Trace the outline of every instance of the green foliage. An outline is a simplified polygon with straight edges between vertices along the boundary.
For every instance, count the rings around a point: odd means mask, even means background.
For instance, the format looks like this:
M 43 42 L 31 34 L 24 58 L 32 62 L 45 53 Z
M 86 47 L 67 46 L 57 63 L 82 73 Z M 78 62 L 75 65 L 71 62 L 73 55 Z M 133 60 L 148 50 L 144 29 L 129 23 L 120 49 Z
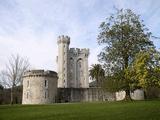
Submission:
M 123 70 L 127 68 L 132 62 L 135 56 L 139 51 L 144 50 L 146 51 L 151 48 L 154 48 L 152 41 L 150 41 L 151 34 L 148 30 L 143 23 L 143 21 L 140 21 L 140 20 L 139 16 L 135 14 L 130 10 L 129 9 L 125 10 L 121 9 L 122 10 L 116 10 L 118 11 L 114 14 L 112 14 L 109 18 L 108 17 L 104 23 L 103 21 L 101 25 L 100 26 L 100 32 L 98 38 L 98 43 L 104 45 L 106 45 L 103 50 L 99 55 L 99 60 L 104 63 L 107 68 L 109 68 L 108 72 L 114 73 L 117 69 L 119 70 Z
M 159 59 L 156 58 L 160 58 L 160 54 L 158 52 L 150 50 L 151 51 L 146 52 L 142 51 L 137 54 L 134 61 L 132 66 L 129 68 L 130 74 L 130 79 L 136 83 L 134 86 L 135 87 L 140 87 L 146 89 L 149 87 L 160 87 L 160 63 Z
M 136 102 L 114 102 L 94 103 L 82 103 L 66 104 L 62 104 L 42 105 L 26 105 L 0 106 L 0 120 L 107 120 L 140 120 L 159 120 L 160 112 L 159 105 L 160 107 L 160 101 L 138 101 Z
M 91 76 L 92 80 L 96 80 L 97 86 L 101 86 L 105 76 L 105 72 L 101 65 L 99 64 L 95 64 L 93 65 L 92 65 L 89 71 L 89 75 Z
M 99 61 L 103 63 L 104 65 L 105 70 L 107 74 L 106 83 L 106 88 L 112 91 L 119 90 L 125 90 L 128 95 L 130 90 L 134 90 L 136 88 L 145 88 L 151 84 L 159 84 L 159 82 L 157 82 L 157 78 L 154 76 L 158 76 L 158 72 L 159 68 L 156 68 L 157 64 L 156 60 L 159 56 L 156 51 L 152 41 L 150 40 L 151 38 L 151 33 L 144 25 L 142 20 L 140 20 L 140 16 L 134 13 L 129 9 L 125 9 L 127 10 L 120 9 L 122 10 L 117 10 L 115 14 L 113 14 L 103 22 L 101 24 L 99 28 L 100 28 L 100 32 L 98 37 L 98 41 L 99 45 L 106 45 L 98 56 L 99 57 Z M 143 54 L 143 52 L 146 53 L 150 50 L 149 54 Z M 153 80 L 149 80 L 150 77 Z M 148 69 L 148 68 L 152 68 L 153 69 Z M 153 55 L 150 53 L 154 53 Z M 150 62 L 147 61 L 150 60 Z
M 104 88 L 107 88 L 105 89 L 111 92 L 116 92 L 120 90 L 125 89 L 126 85 L 124 79 L 124 72 L 123 71 L 119 71 L 117 72 L 113 75 L 107 76 L 105 81 L 104 84 Z

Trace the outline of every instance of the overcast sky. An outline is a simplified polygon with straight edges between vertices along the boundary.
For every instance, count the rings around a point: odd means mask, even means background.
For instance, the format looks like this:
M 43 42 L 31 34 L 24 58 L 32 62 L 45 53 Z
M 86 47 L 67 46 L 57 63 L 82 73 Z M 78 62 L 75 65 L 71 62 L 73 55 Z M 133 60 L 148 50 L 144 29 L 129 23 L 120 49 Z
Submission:
M 100 50 L 100 48 L 97 43 L 98 28 L 101 22 L 105 20 L 105 18 L 115 11 L 113 7 L 120 8 L 129 8 L 135 12 L 136 14 L 140 14 L 146 25 L 155 36 L 160 36 L 160 0 L 0 0 L 0 70 L 4 68 L 4 66 L 7 61 L 8 57 L 12 54 L 19 54 L 24 57 L 27 56 L 31 64 L 34 69 L 42 69 L 57 70 L 56 64 L 57 48 L 57 37 L 60 35 L 67 35 L 71 37 L 71 42 L 70 47 L 86 48 L 90 48 L 89 64 L 97 63 L 97 55 Z M 154 40 L 155 45 L 160 49 L 160 41 Z

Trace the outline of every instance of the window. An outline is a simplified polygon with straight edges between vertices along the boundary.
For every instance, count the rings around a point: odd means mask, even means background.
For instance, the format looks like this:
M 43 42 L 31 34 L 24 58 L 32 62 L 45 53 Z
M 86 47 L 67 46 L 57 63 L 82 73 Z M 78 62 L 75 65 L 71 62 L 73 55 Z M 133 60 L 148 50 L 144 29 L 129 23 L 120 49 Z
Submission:
M 29 86 L 29 79 L 27 82 L 27 89 Z
M 29 92 L 27 92 L 27 100 L 29 97 Z
M 45 90 L 45 97 L 45 99 L 47 95 L 46 94 L 47 94 Z
M 49 97 L 48 91 L 45 91 L 45 99 Z
M 48 80 L 45 80 L 45 87 L 48 88 Z

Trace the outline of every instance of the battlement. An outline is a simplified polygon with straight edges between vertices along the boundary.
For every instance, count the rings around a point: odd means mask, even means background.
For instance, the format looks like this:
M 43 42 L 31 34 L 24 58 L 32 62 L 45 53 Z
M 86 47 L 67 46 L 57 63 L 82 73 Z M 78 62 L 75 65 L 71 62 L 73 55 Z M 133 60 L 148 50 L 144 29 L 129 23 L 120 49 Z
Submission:
M 63 43 L 70 44 L 70 38 L 71 37 L 62 35 L 58 37 L 57 42 L 58 44 Z
M 72 53 L 82 54 L 86 54 L 89 55 L 89 49 L 87 48 L 81 48 L 83 49 L 77 48 L 70 48 L 69 52 L 70 51 Z
M 47 70 L 48 71 L 42 70 L 30 70 L 26 72 L 25 72 L 23 76 L 23 78 L 26 77 L 40 77 L 44 76 L 51 77 L 57 77 L 57 73 L 56 72 Z

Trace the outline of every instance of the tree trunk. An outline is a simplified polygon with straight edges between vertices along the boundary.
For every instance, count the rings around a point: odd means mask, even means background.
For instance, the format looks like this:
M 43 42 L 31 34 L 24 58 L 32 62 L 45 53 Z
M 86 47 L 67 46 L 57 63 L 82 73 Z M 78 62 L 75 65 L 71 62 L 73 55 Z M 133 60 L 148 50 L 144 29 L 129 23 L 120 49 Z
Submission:
M 132 101 L 130 94 L 130 90 L 126 90 L 125 92 L 126 92 L 125 100 L 128 101 Z
M 10 103 L 12 106 L 13 102 L 13 89 L 15 88 L 11 87 L 11 98 Z

